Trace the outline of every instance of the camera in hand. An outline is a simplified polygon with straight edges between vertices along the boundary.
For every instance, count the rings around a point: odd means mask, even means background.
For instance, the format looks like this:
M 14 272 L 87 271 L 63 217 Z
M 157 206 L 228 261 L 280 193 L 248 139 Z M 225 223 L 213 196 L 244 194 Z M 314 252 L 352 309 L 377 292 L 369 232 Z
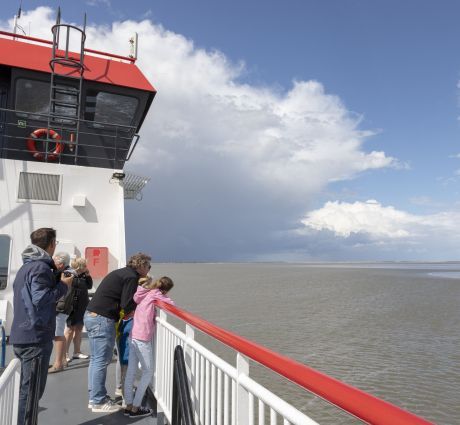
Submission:
M 69 267 L 63 271 L 63 276 L 66 277 L 77 276 L 77 274 L 75 270 Z

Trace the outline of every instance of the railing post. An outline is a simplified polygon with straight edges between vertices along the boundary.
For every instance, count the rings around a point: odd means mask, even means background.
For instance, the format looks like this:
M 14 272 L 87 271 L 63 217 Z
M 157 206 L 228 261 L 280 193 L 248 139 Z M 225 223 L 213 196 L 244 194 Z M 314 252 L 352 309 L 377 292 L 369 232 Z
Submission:
M 236 384 L 237 395 L 236 399 L 237 405 L 237 425 L 248 425 L 249 421 L 249 394 L 247 390 L 239 383 L 241 375 L 249 376 L 249 362 L 248 358 L 240 353 L 237 353 L 237 380 Z
M 164 361 L 165 361 L 164 354 L 165 345 L 164 336 L 163 326 L 160 324 L 158 327 L 158 335 L 155 336 L 156 342 L 156 359 L 154 377 L 155 375 L 155 395 L 157 399 L 157 425 L 164 425 L 165 417 L 163 407 L 163 402 L 165 401 L 164 386 L 164 370 L 165 366 Z M 162 320 L 167 321 L 167 313 L 163 309 L 159 308 L 159 318 Z
M 158 407 L 157 406 L 157 401 L 156 397 L 157 389 L 157 343 L 159 328 L 158 321 L 155 321 L 154 336 L 152 343 L 152 356 L 153 374 L 152 379 L 150 383 L 150 387 L 152 394 L 149 394 L 150 398 L 152 398 L 151 403 L 152 401 L 152 407 L 156 416 Z M 157 311 L 159 307 L 154 307 Z
M 154 337 L 152 342 L 153 362 L 153 375 L 151 385 L 152 390 L 154 395 L 156 394 L 157 390 L 157 369 L 158 365 L 157 360 L 157 342 L 159 335 L 159 328 L 160 326 L 156 320 L 155 322 Z M 160 309 L 157 307 L 154 308 L 158 311 Z
M 16 424 L 18 420 L 19 400 L 20 387 L 21 379 L 21 366 L 19 365 L 16 369 L 14 373 L 14 382 L 13 403 L 12 420 L 12 424 Z
M 196 382 L 194 357 L 193 351 L 189 344 L 187 344 L 187 340 L 194 340 L 195 332 L 193 327 L 186 322 L 185 332 L 186 336 L 185 347 L 185 362 L 187 375 L 190 381 L 190 395 L 196 423 L 198 416 L 197 406 L 197 402 L 195 394 Z

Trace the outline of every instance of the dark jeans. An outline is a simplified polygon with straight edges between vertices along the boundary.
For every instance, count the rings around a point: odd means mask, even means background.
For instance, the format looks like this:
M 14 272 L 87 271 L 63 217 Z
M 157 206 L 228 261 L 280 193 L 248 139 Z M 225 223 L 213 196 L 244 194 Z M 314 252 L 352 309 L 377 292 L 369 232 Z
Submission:
M 41 369 L 39 391 L 39 398 L 41 398 L 45 389 L 47 379 L 49 362 L 53 346 L 52 340 L 51 342 L 40 344 L 19 344 L 13 346 L 15 355 L 21 361 L 21 382 L 19 398 L 18 425 L 23 425 L 25 421 L 25 413 L 30 382 L 32 361 L 35 358 L 39 358 L 41 365 Z

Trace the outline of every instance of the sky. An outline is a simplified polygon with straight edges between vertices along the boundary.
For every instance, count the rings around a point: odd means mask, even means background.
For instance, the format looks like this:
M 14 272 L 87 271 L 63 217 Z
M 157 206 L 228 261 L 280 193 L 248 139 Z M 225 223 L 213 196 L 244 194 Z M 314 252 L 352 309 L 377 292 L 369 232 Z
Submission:
M 459 108 L 460 54 L 458 50 L 460 3 L 455 1 L 408 0 L 404 1 L 328 0 L 235 0 L 228 2 L 205 0 L 159 0 L 128 2 L 113 0 L 61 1 L 23 1 L 20 25 L 32 36 L 49 38 L 57 6 L 61 5 L 63 21 L 81 25 L 86 11 L 88 22 L 86 47 L 128 55 L 128 39 L 136 30 L 139 34 L 139 67 L 159 91 L 140 133 L 141 140 L 125 170 L 150 178 L 141 202 L 131 201 L 126 204 L 127 252 L 148 251 L 155 261 L 452 261 L 460 258 L 460 191 L 460 112 Z M 0 27 L 10 31 L 19 2 L 11 1 L 1 6 Z

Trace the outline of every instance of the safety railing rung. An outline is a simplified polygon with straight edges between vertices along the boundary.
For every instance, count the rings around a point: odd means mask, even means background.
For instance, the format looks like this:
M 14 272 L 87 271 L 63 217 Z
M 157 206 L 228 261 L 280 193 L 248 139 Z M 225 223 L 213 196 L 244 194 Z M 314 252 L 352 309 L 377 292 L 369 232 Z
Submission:
M 61 113 L 51 112 L 50 111 L 48 115 L 51 117 L 58 118 L 62 120 L 70 120 L 74 121 L 76 119 L 76 115 L 64 115 Z
M 51 87 L 55 94 L 56 93 L 61 94 L 65 94 L 70 96 L 74 96 L 78 97 L 80 90 L 76 89 L 71 89 L 61 88 L 58 86 L 55 85 Z
M 74 108 L 78 108 L 79 104 L 66 102 L 63 102 L 57 99 L 53 98 L 52 101 L 55 106 L 60 106 Z

